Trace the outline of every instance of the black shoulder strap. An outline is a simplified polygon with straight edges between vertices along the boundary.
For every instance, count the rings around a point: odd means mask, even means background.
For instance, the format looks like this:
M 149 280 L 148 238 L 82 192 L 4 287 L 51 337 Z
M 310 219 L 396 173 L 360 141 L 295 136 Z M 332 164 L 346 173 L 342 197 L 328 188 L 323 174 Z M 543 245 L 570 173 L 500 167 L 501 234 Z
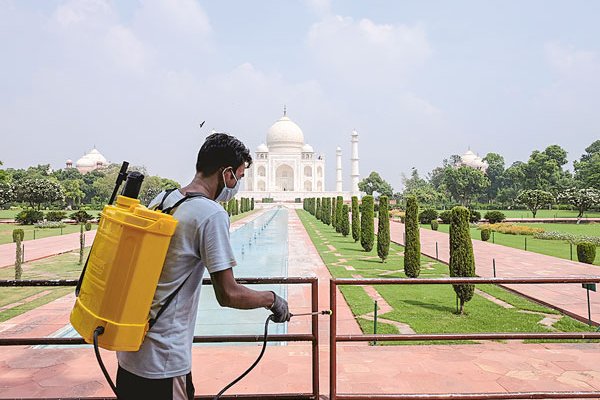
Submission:
M 155 210 L 162 211 L 163 209 L 164 203 L 166 199 L 172 192 L 176 190 L 176 188 L 170 188 L 172 189 L 167 189 L 164 194 L 160 203 L 152 209 Z
M 157 314 L 154 318 L 152 318 L 148 321 L 149 327 L 149 331 L 154 325 L 158 319 L 165 310 L 175 297 L 182 288 L 189 278 L 190 278 L 193 271 L 186 277 L 186 278 L 182 283 L 182 284 L 177 287 L 175 291 L 170 294 L 163 305 L 162 305 Z
M 199 197 L 204 197 L 208 198 L 205 194 L 197 192 L 186 193 L 184 197 L 176 202 L 173 206 L 169 207 L 163 209 L 165 199 L 169 196 L 168 195 L 176 189 L 174 188 L 166 191 L 161 202 L 155 209 L 160 210 L 164 213 L 171 214 L 172 211 L 187 200 Z M 169 295 L 165 302 L 161 307 L 155 317 L 150 319 L 148 323 L 149 325 L 149 329 L 151 329 L 161 315 L 169 305 L 190 277 L 193 272 L 193 269 L 183 282 L 176 288 L 174 292 Z

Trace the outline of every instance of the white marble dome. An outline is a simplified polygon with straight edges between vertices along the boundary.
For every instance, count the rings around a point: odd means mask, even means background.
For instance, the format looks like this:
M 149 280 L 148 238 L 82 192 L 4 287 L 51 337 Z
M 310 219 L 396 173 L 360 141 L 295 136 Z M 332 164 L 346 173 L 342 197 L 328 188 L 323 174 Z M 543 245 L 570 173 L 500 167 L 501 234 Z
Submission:
M 269 150 L 266 144 L 262 143 L 256 148 L 256 152 L 268 152 Z
M 296 149 L 300 150 L 304 144 L 304 136 L 302 131 L 298 125 L 292 121 L 285 115 L 275 122 L 268 131 L 267 136 L 267 145 L 270 150 L 281 148 Z
M 304 144 L 302 148 L 302 152 L 309 153 L 313 153 L 314 151 L 313 147 L 309 144 Z
M 78 170 L 83 173 L 88 172 L 99 167 L 104 167 L 110 164 L 105 157 L 94 147 L 92 150 L 76 161 L 75 165 Z
M 462 165 L 481 170 L 485 172 L 487 170 L 488 164 L 484 160 L 469 149 L 464 154 L 460 156 L 460 165 Z

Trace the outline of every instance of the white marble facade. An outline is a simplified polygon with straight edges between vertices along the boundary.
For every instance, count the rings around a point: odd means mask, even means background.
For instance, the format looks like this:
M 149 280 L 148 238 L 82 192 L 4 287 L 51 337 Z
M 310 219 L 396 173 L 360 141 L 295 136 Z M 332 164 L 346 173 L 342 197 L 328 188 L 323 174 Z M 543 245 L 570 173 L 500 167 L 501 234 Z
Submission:
M 325 185 L 325 161 L 323 155 L 317 155 L 309 144 L 304 144 L 304 136 L 300 127 L 289 118 L 284 110 L 284 115 L 272 125 L 268 131 L 266 144 L 259 145 L 253 157 L 253 164 L 246 173 L 245 186 L 245 192 L 263 192 L 266 198 L 268 192 L 323 192 Z

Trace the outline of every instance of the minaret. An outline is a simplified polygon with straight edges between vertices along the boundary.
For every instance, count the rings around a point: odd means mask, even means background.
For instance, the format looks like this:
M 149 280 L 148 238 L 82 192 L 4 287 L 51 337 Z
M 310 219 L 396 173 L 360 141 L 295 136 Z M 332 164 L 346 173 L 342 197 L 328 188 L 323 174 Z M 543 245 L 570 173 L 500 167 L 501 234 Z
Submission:
M 342 152 L 340 147 L 337 147 L 336 150 L 336 192 L 341 193 L 342 191 Z
M 359 167 L 358 144 L 358 134 L 356 130 L 353 129 L 351 139 L 352 148 L 351 157 L 351 180 L 352 184 L 351 191 L 352 196 L 358 196 L 359 194 L 358 181 L 359 183 Z

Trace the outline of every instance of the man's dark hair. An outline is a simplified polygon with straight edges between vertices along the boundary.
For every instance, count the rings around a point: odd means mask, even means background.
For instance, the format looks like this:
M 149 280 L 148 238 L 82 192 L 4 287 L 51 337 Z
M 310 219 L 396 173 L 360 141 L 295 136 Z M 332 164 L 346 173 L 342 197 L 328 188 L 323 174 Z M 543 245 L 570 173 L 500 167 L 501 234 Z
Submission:
M 206 176 L 210 176 L 222 168 L 232 167 L 236 169 L 244 163 L 248 168 L 252 162 L 252 158 L 249 150 L 241 141 L 234 137 L 225 133 L 214 133 L 207 137 L 198 154 L 196 165 L 196 171 L 201 173 Z

